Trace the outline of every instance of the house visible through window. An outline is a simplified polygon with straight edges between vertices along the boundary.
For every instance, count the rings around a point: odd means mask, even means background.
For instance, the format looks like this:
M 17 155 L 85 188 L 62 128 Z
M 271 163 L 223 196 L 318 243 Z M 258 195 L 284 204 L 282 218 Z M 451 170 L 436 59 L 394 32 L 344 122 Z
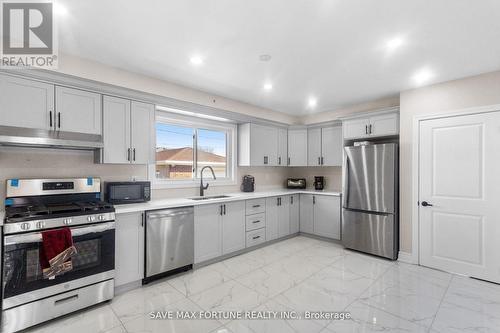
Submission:
M 157 180 L 173 181 L 178 180 L 193 180 L 199 178 L 201 170 L 205 166 L 212 166 L 218 180 L 228 179 L 232 176 L 231 167 L 232 163 L 230 150 L 232 134 L 230 127 L 205 126 L 201 123 L 200 126 L 187 126 L 183 123 L 179 124 L 175 122 L 168 122 L 168 120 L 161 119 L 156 124 L 156 156 L 155 175 Z M 207 169 L 204 173 L 204 177 L 210 177 L 211 172 Z

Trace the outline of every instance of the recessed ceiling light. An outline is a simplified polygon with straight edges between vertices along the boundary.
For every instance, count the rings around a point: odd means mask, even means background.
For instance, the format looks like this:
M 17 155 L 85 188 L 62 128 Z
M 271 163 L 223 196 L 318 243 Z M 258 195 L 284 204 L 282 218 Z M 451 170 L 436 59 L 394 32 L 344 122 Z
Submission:
M 313 97 L 310 97 L 308 100 L 308 107 L 311 108 L 315 108 L 317 105 L 317 99 Z
M 203 64 L 203 58 L 201 56 L 195 55 L 197 56 L 192 56 L 190 59 L 191 64 L 198 66 L 202 64 Z
M 260 61 L 262 61 L 266 62 L 271 60 L 272 56 L 268 54 L 263 54 L 259 56 Z
M 427 82 L 435 76 L 433 72 L 428 68 L 422 68 L 414 74 L 413 79 L 413 80 L 417 85 L 421 85 L 426 83 Z
M 68 13 L 68 11 L 66 7 L 60 4 L 56 3 L 54 3 L 53 6 L 54 6 L 53 9 L 55 14 L 61 16 L 66 16 Z
M 268 91 L 272 90 L 273 86 L 272 83 L 268 82 L 266 82 L 263 87 L 264 89 L 264 90 Z
M 386 45 L 386 49 L 390 52 L 392 52 L 399 48 L 403 45 L 405 44 L 405 39 L 401 37 L 396 37 L 387 41 Z

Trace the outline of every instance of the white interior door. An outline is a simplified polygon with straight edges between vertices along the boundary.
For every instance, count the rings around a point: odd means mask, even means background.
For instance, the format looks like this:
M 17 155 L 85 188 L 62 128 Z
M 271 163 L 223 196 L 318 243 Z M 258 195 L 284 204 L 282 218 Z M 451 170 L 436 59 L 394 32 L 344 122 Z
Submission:
M 420 125 L 419 194 L 420 262 L 423 265 L 500 283 L 500 221 L 498 211 L 500 200 L 500 112 L 494 112 L 422 121 Z

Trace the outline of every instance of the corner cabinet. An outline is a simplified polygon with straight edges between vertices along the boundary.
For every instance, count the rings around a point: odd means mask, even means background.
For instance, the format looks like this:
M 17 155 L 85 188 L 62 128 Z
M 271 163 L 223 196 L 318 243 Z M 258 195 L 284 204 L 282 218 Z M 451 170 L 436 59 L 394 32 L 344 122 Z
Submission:
M 278 166 L 278 128 L 262 125 L 250 123 L 238 125 L 238 154 L 239 166 Z
M 148 164 L 152 158 L 153 142 L 151 134 L 154 130 L 154 105 L 111 96 L 104 96 L 103 101 L 103 109 L 104 147 L 102 151 L 101 162 L 113 164 Z
M 306 233 L 338 240 L 342 237 L 340 231 L 341 225 L 341 221 L 340 196 L 334 196 L 310 194 L 300 194 L 300 231 Z
M 144 216 L 143 212 L 135 213 L 116 214 L 115 233 L 115 286 L 117 287 L 128 284 L 133 282 L 142 280 L 144 276 Z
M 388 113 L 380 114 L 367 117 L 350 119 L 343 121 L 343 135 L 345 140 L 375 137 L 380 137 L 398 135 L 399 133 L 399 114 L 394 112 Z
M 332 127 L 312 128 L 308 129 L 308 166 L 341 166 L 342 164 L 343 145 L 342 134 L 342 126 L 330 126 Z

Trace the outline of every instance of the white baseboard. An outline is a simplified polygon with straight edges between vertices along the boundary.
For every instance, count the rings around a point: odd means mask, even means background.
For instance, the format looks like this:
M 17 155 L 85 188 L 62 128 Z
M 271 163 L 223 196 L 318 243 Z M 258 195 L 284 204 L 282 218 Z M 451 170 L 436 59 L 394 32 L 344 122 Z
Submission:
M 398 256 L 398 261 L 399 261 L 410 264 L 417 264 L 414 259 L 412 253 L 405 252 L 401 251 L 399 251 Z

